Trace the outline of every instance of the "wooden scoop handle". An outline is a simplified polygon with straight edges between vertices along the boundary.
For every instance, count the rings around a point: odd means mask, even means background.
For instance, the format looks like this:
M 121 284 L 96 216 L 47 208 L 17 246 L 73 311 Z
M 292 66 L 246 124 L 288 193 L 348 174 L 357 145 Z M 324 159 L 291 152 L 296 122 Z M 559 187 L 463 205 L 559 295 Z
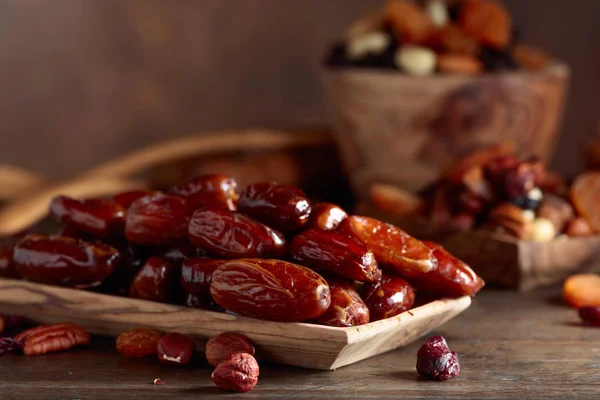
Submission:
M 0 200 L 8 200 L 19 196 L 26 192 L 30 191 L 37 186 L 41 185 L 43 180 L 41 175 L 28 171 L 24 169 L 8 165 L 4 165 L 0 164 Z

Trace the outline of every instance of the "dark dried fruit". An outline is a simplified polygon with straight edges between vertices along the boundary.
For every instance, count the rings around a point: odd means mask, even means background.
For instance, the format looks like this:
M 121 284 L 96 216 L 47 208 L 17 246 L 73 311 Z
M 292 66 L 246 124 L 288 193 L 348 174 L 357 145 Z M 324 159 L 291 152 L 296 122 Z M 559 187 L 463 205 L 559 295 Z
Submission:
M 330 304 L 331 299 L 329 288 L 325 280 L 315 272 L 309 269 L 289 262 L 278 260 L 246 259 L 232 260 L 220 266 L 212 275 L 211 294 L 216 303 L 226 309 L 241 315 L 267 320 L 297 322 L 316 318 L 324 314 Z
M 474 296 L 484 285 L 484 281 L 465 263 L 455 257 L 438 244 L 430 242 L 422 242 L 434 251 L 434 255 L 437 260 L 437 268 L 420 276 L 414 276 L 408 279 L 412 286 L 419 290 L 425 291 L 447 296 L 464 296 L 462 295 Z
M 214 383 L 219 387 L 230 391 L 241 392 L 248 392 L 258 383 L 259 369 L 258 364 L 252 355 L 245 353 L 237 353 L 232 355 L 226 360 L 222 362 L 216 367 L 211 376 Z
M 157 348 L 159 340 L 162 338 L 163 334 L 155 330 L 140 328 L 136 328 L 122 333 L 116 340 L 116 350 L 124 356 L 131 357 L 142 358 L 148 356 L 157 354 Z
M 197 258 L 190 258 L 183 261 L 181 271 L 181 286 L 187 293 L 202 297 L 210 295 L 210 286 L 212 278 L 212 275 L 218 267 L 227 262 L 227 260 L 221 260 Z
M 347 213 L 340 207 L 331 203 L 317 203 L 313 205 L 309 220 L 305 226 L 306 229 L 314 229 L 335 230 L 341 221 L 347 218 Z
M 208 363 L 214 367 L 236 353 L 246 353 L 253 356 L 255 353 L 254 347 L 249 339 L 243 335 L 232 332 L 225 332 L 213 337 L 208 340 L 205 349 L 205 353 Z
M 9 337 L 1 337 L 0 340 L 0 356 L 2 356 L 8 353 L 13 352 L 19 351 L 22 348 L 21 343 L 13 338 Z
M 382 267 L 386 266 L 406 277 L 430 271 L 435 268 L 436 262 L 432 250 L 416 239 L 397 227 L 372 218 L 360 216 L 351 216 L 341 222 L 338 230 L 356 238 L 373 252 L 378 263 Z
M 153 193 L 148 191 L 142 190 L 135 190 L 131 191 L 124 192 L 114 196 L 113 199 L 115 202 L 119 204 L 126 210 L 130 207 L 132 203 L 141 198 L 152 194 Z
M 236 210 L 238 195 L 236 191 L 237 187 L 237 182 L 231 177 L 224 175 L 214 174 L 197 177 L 183 184 L 173 186 L 169 191 L 169 193 L 180 196 L 185 197 L 189 205 L 194 209 L 204 206 L 216 206 L 223 207 L 232 211 Z
M 14 249 L 13 258 L 19 273 L 24 279 L 49 284 L 81 288 L 98 286 L 115 271 L 120 259 L 117 250 L 101 243 L 91 243 L 66 237 L 31 234 L 18 241 Z
M 370 321 L 376 321 L 392 317 L 410 309 L 414 305 L 415 294 L 411 286 L 404 279 L 394 276 L 385 274 L 378 282 L 365 284 L 361 290 L 361 296 L 366 304 L 370 312 Z
M 506 48 L 511 39 L 512 29 L 512 22 L 509 14 L 505 8 L 500 2 L 493 0 L 465 0 L 462 5 L 458 21 L 461 27 L 470 35 L 480 42 L 498 49 Z
M 370 322 L 370 314 L 367 306 L 353 287 L 350 282 L 339 279 L 327 279 L 330 288 L 331 296 L 331 304 L 325 313 L 321 316 L 315 319 L 314 322 L 323 325 L 339 327 L 346 327 L 362 325 Z
M 457 25 L 450 23 L 442 28 L 436 33 L 435 40 L 435 47 L 438 48 L 441 52 L 454 55 L 477 56 L 480 50 L 479 43 L 465 32 L 462 28 Z
M 187 258 L 196 257 L 198 256 L 199 251 L 190 243 L 186 241 L 186 242 L 164 247 L 154 247 L 150 249 L 150 254 L 154 256 L 165 258 L 179 264 Z
M 293 261 L 299 264 L 315 270 L 331 273 L 347 279 L 365 282 L 376 282 L 381 276 L 381 272 L 378 266 L 374 254 L 362 244 L 346 234 L 332 231 L 313 229 L 297 235 L 290 244 L 290 253 Z
M 138 272 L 133 279 L 129 293 L 130 297 L 161 302 L 167 302 L 172 300 L 175 287 L 179 277 L 179 267 L 171 261 L 163 258 L 155 257 L 149 257 L 146 261 L 142 268 Z
M 518 69 L 518 65 L 509 53 L 503 50 L 499 50 L 485 46 L 481 48 L 480 59 L 483 63 L 486 70 L 488 71 L 495 72 L 510 71 Z
M 161 338 L 158 342 L 157 347 L 158 358 L 161 363 L 169 365 L 185 365 L 189 363 L 195 350 L 195 343 L 191 337 L 178 333 L 169 333 Z
M 568 221 L 572 219 L 575 215 L 575 211 L 569 202 L 561 197 L 550 194 L 546 194 L 540 204 L 537 210 L 537 217 L 544 218 L 552 222 L 557 232 L 561 232 L 565 227 Z
M 202 249 L 215 256 L 228 259 L 262 257 L 267 258 L 271 257 L 275 258 L 280 257 L 286 252 L 286 241 L 282 234 L 253 219 L 241 214 L 217 207 L 204 207 L 194 213 L 189 225 L 189 238 L 193 245 Z
M 53 198 L 50 204 L 50 215 L 57 220 L 67 225 L 74 227 L 77 231 L 86 233 L 103 238 L 113 235 L 123 234 L 125 222 L 125 209 L 118 203 L 112 200 L 99 199 L 79 200 L 64 196 L 58 196 Z
M 458 356 L 455 352 L 450 351 L 445 340 L 442 336 L 435 336 L 428 339 L 419 350 L 417 354 L 417 360 L 416 369 L 422 379 L 436 380 L 441 381 L 447 380 L 457 377 L 460 371 Z
M 0 277 L 7 278 L 19 278 L 19 274 L 15 265 L 13 261 L 13 245 L 3 244 L 5 245 L 0 245 Z
M 183 305 L 187 307 L 201 309 L 208 309 L 209 307 L 206 301 L 205 297 L 198 296 L 191 294 L 188 293 L 185 297 Z
M 300 189 L 287 185 L 282 185 L 271 182 L 262 182 L 249 185 L 241 192 L 238 204 L 238 210 L 243 213 L 276 229 L 283 232 L 288 232 L 297 230 L 307 223 L 311 212 L 311 206 L 307 197 Z
M 127 211 L 126 226 L 125 233 L 128 240 L 133 243 L 148 245 L 167 245 L 187 240 L 187 231 L 189 220 L 189 208 L 184 198 L 157 193 L 139 199 L 133 202 Z
M 581 318 L 584 325 L 589 326 L 600 327 L 600 306 L 586 306 L 579 309 L 579 314 Z

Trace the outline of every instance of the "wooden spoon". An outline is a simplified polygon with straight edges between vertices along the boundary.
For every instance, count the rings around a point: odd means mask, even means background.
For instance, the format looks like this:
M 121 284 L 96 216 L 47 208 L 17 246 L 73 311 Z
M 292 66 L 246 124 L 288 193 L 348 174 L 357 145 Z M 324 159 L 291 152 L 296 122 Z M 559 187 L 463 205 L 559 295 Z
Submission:
M 43 180 L 41 175 L 26 170 L 21 168 L 8 165 L 4 165 L 0 164 L 0 200 L 8 200 L 19 196 L 26 192 L 30 191 L 35 187 L 41 184 Z

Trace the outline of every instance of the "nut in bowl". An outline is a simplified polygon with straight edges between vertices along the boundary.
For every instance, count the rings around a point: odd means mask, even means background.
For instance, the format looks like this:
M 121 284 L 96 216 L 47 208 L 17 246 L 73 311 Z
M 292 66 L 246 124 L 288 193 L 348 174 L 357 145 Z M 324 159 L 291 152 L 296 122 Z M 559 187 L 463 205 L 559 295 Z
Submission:
M 372 184 L 384 181 L 415 192 L 435 180 L 441 171 L 473 150 L 504 142 L 513 142 L 521 156 L 537 155 L 544 161 L 548 161 L 554 149 L 561 122 L 570 73 L 568 66 L 528 47 L 513 42 L 510 15 L 496 0 L 456 1 L 450 11 L 443 1 L 426 1 L 427 8 L 409 0 L 388 0 L 382 7 L 379 13 L 360 19 L 352 26 L 343 42 L 333 47 L 326 61 L 324 76 L 324 85 L 343 162 L 357 194 L 365 193 Z M 387 37 L 386 46 L 359 46 L 363 51 L 357 55 L 355 43 L 375 34 Z

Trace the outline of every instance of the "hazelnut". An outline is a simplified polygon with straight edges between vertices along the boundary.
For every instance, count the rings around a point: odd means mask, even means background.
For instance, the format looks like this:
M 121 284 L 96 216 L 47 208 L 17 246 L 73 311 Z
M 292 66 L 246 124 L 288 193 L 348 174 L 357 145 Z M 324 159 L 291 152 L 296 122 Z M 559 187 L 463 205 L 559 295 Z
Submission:
M 574 211 L 572 206 L 564 199 L 556 195 L 546 194 L 541 202 L 537 211 L 538 217 L 545 218 L 553 223 L 556 231 L 559 232 L 563 231 L 566 223 L 574 217 Z
M 255 355 L 255 350 L 250 340 L 243 335 L 231 332 L 225 332 L 209 339 L 206 345 L 205 350 L 207 361 L 214 367 L 226 359 L 231 355 L 235 353 L 247 353 L 251 355 Z
M 570 220 L 566 225 L 564 232 L 566 235 L 574 237 L 584 237 L 592 235 L 593 231 L 588 221 L 584 218 L 580 217 L 577 217 Z
M 553 223 L 549 220 L 545 218 L 540 217 L 535 219 L 531 225 L 531 229 L 530 234 L 528 240 L 536 242 L 548 242 L 553 240 L 556 238 L 557 232 Z
M 528 214 L 516 205 L 509 203 L 502 203 L 490 211 L 487 222 L 484 227 L 491 230 L 502 233 L 522 239 L 529 237 L 532 223 Z
M 434 72 L 436 64 L 436 53 L 425 47 L 409 45 L 406 45 L 397 50 L 394 56 L 394 60 L 397 67 L 410 75 L 419 76 L 426 76 L 430 75 Z
M 430 0 L 426 3 L 425 10 L 426 12 L 435 27 L 440 28 L 448 24 L 450 19 L 448 11 L 446 4 L 443 0 Z
M 212 380 L 217 386 L 227 390 L 238 392 L 248 392 L 258 383 L 259 367 L 257 362 L 252 355 L 245 353 L 236 353 L 231 355 L 225 360 L 219 363 L 211 375 Z

